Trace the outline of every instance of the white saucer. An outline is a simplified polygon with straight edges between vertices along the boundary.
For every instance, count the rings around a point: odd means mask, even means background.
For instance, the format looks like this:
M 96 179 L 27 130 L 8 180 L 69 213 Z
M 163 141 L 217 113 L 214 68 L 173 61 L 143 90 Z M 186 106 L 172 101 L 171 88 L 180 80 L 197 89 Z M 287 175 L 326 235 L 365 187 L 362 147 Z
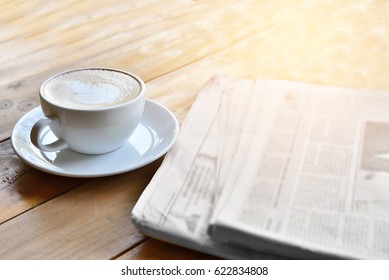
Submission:
M 120 148 L 110 153 L 99 155 L 88 155 L 77 153 L 69 149 L 56 152 L 44 152 L 35 147 L 30 140 L 30 132 L 33 125 L 36 121 L 43 117 L 43 113 L 40 107 L 35 108 L 22 117 L 16 124 L 12 132 L 11 141 L 12 146 L 17 155 L 28 164 L 40 170 L 53 174 L 72 177 L 98 177 L 118 174 L 126 172 L 142 167 L 164 155 L 170 148 L 173 144 L 178 134 L 179 128 L 177 120 L 173 114 L 166 108 L 159 104 L 150 100 L 146 100 L 144 113 L 140 123 L 128 141 Z M 44 142 L 49 143 L 57 139 L 49 129 L 44 137 Z

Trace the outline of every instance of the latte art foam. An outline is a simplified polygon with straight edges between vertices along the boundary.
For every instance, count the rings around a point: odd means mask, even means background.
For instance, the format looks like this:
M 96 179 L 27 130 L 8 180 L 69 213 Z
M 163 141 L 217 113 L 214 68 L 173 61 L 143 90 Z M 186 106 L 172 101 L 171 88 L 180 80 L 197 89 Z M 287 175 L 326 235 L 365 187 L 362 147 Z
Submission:
M 63 107 L 88 109 L 86 108 L 101 108 L 115 106 L 128 102 L 138 96 L 141 90 L 141 86 L 137 80 L 131 76 L 124 73 L 112 70 L 92 69 L 87 70 L 78 70 L 66 73 L 49 80 L 46 84 L 43 90 L 44 97 L 51 102 Z

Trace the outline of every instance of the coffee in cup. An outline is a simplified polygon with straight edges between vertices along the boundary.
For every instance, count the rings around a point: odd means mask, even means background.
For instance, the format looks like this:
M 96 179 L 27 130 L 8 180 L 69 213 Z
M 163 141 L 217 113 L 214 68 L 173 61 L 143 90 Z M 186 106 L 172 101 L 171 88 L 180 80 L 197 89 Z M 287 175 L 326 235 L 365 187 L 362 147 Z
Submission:
M 64 72 L 47 79 L 40 88 L 40 99 L 43 112 L 45 116 L 34 125 L 31 132 L 31 140 L 33 144 L 43 151 L 56 151 L 69 148 L 77 152 L 88 154 L 100 154 L 112 151 L 123 145 L 128 139 L 138 124 L 142 116 L 145 102 L 145 86 L 142 80 L 135 75 L 119 70 L 104 68 L 88 68 Z M 59 141 L 47 145 L 42 143 L 42 132 L 48 125 Z
M 119 105 L 127 102 L 139 95 L 141 89 L 141 85 L 134 77 L 122 72 L 100 69 L 85 69 L 61 74 L 53 79 L 51 79 L 44 85 L 42 93 L 45 99 L 59 106 L 71 108 L 84 109 L 104 108 Z

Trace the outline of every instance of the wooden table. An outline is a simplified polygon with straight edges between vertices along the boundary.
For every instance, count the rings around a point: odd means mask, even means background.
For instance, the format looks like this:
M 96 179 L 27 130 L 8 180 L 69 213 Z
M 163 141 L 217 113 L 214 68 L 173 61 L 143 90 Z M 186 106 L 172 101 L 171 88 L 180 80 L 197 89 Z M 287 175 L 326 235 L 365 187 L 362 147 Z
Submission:
M 128 1 L 120 0 L 98 1 L 11 1 L 1 0 L 0 5 L 0 221 L 0 259 L 201 259 L 213 257 L 148 238 L 143 235 L 131 224 L 130 213 L 138 198 L 160 165 L 161 159 L 138 170 L 114 176 L 90 179 L 55 176 L 31 168 L 15 155 L 10 144 L 11 130 L 18 119 L 39 104 L 38 89 L 43 80 L 55 73 L 75 68 L 99 66 L 123 69 L 134 73 L 143 78 L 147 86 L 147 98 L 157 101 L 172 110 L 181 124 L 199 90 L 213 75 L 222 73 L 247 78 L 283 79 L 358 88 L 389 89 L 389 1 L 347 0 L 343 1 L 225 0 Z

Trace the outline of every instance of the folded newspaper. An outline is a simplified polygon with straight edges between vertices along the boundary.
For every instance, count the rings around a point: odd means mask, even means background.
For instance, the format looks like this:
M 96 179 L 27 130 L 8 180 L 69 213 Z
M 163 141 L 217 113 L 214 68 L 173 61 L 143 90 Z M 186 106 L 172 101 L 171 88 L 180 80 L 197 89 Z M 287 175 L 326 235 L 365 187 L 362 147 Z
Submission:
M 230 77 L 219 76 L 212 79 L 199 94 L 181 128 L 181 132 L 176 143 L 143 193 L 132 212 L 132 219 L 135 225 L 147 235 L 162 240 L 225 258 L 240 259 L 303 258 L 389 259 L 389 92 L 324 86 L 285 81 L 263 80 L 243 80 Z

